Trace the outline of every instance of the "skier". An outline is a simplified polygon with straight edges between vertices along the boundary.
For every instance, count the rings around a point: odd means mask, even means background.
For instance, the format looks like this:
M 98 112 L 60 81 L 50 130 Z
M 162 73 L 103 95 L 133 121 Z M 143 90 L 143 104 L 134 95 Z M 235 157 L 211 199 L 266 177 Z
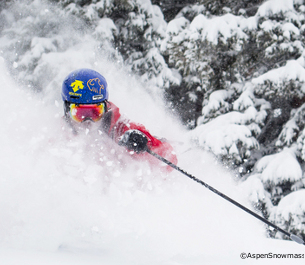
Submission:
M 108 101 L 108 94 L 107 83 L 104 77 L 96 71 L 89 69 L 79 69 L 69 74 L 65 79 L 62 86 L 62 98 L 64 102 L 64 119 L 71 128 L 74 133 L 77 134 L 79 125 L 89 122 L 93 122 L 98 124 L 98 129 L 104 132 L 113 140 L 120 145 L 125 146 L 135 157 L 149 161 L 152 166 L 160 166 L 160 162 L 146 152 L 146 147 L 175 164 L 177 164 L 177 158 L 171 145 L 165 141 L 152 136 L 143 125 L 132 122 L 121 115 L 118 107 L 113 103 Z M 165 171 L 170 172 L 172 168 L 167 166 Z

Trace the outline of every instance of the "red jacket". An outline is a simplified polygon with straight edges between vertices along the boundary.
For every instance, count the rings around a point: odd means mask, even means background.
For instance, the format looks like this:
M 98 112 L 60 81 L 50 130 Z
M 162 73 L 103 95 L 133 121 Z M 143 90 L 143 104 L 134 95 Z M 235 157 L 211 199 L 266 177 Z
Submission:
M 111 138 L 117 143 L 119 142 L 120 138 L 123 134 L 129 130 L 138 130 L 142 132 L 147 137 L 148 141 L 147 145 L 149 149 L 173 163 L 177 165 L 177 158 L 175 154 L 172 146 L 167 142 L 162 139 L 158 139 L 150 134 L 146 128 L 142 125 L 137 123 L 132 122 L 128 119 L 122 116 L 119 111 L 119 108 L 111 102 L 107 102 L 107 111 L 103 116 L 101 120 L 101 129 Z M 159 168 L 163 171 L 164 168 L 166 172 L 171 172 L 172 168 L 146 152 L 139 154 L 135 153 L 131 155 L 137 159 L 142 159 L 149 162 L 154 169 L 155 167 Z M 73 133 L 78 134 L 76 129 L 71 121 L 67 115 L 65 120 L 71 127 Z
M 172 146 L 167 142 L 162 139 L 158 139 L 150 134 L 148 130 L 142 125 L 137 123 L 132 122 L 126 118 L 122 117 L 117 106 L 110 102 L 107 102 L 107 111 L 104 115 L 102 119 L 103 129 L 117 144 L 120 138 L 126 131 L 131 130 L 138 130 L 142 132 L 147 137 L 148 141 L 147 145 L 149 149 L 170 161 L 175 164 L 177 164 L 177 158 L 175 154 Z M 168 172 L 172 171 L 172 168 L 166 165 L 151 155 L 145 152 L 146 153 L 132 154 L 139 159 L 143 159 L 149 161 L 152 166 L 157 166 L 163 168 Z

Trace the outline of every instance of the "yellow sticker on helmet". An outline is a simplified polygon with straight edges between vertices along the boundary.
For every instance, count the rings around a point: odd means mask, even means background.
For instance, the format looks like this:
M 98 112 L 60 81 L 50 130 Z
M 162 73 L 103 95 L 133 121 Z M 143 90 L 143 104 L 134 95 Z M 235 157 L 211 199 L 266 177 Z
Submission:
M 71 86 L 74 92 L 74 93 L 80 89 L 83 89 L 84 88 L 83 81 L 77 80 L 76 80 L 69 86 Z
M 90 91 L 94 92 L 98 94 L 101 94 L 102 89 L 104 89 L 104 85 L 103 84 L 102 85 L 100 80 L 99 78 L 96 78 L 88 80 L 87 85 Z

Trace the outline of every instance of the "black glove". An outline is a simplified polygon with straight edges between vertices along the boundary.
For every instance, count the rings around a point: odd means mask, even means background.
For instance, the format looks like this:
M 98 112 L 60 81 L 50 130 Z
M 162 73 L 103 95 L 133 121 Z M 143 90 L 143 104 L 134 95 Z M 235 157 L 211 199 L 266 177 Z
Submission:
M 141 131 L 137 130 L 128 130 L 128 131 L 124 133 L 118 143 L 120 145 L 126 146 L 127 148 L 128 149 L 136 152 L 137 153 L 145 152 L 147 149 L 147 144 L 148 140 L 147 138 Z

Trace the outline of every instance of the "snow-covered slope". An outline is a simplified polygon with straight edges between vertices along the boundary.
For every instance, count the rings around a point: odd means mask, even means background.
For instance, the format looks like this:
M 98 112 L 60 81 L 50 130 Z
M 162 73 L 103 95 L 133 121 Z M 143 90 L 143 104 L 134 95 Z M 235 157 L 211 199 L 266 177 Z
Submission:
M 123 157 L 121 149 L 91 132 L 72 138 L 67 131 L 62 130 L 61 111 L 61 102 L 48 100 L 30 92 L 16 84 L 10 75 L 1 58 L 1 93 L 3 100 L 0 106 L 2 117 L 0 144 L 1 169 L 0 180 L 0 242 L 1 264 L 149 264 L 240 264 L 244 262 L 240 257 L 240 252 L 263 253 L 299 253 L 304 249 L 292 242 L 280 242 L 265 238 L 263 225 L 253 218 L 196 183 L 177 172 L 165 175 L 150 170 L 148 166 Z M 118 70 L 112 73 L 113 67 L 109 65 L 105 72 L 110 84 L 111 100 L 115 101 L 127 115 L 145 124 L 154 134 L 167 137 L 177 149 L 180 166 L 213 186 L 246 205 L 245 197 L 232 180 L 230 174 L 218 166 L 213 157 L 203 151 L 194 149 L 189 150 L 190 145 L 185 140 L 185 133 L 177 122 L 163 111 L 161 100 L 154 99 L 134 80 Z M 59 89 L 50 93 L 50 99 L 59 93 Z M 119 161 L 128 160 L 128 165 L 122 166 Z M 279 262 L 275 259 L 268 262 Z

